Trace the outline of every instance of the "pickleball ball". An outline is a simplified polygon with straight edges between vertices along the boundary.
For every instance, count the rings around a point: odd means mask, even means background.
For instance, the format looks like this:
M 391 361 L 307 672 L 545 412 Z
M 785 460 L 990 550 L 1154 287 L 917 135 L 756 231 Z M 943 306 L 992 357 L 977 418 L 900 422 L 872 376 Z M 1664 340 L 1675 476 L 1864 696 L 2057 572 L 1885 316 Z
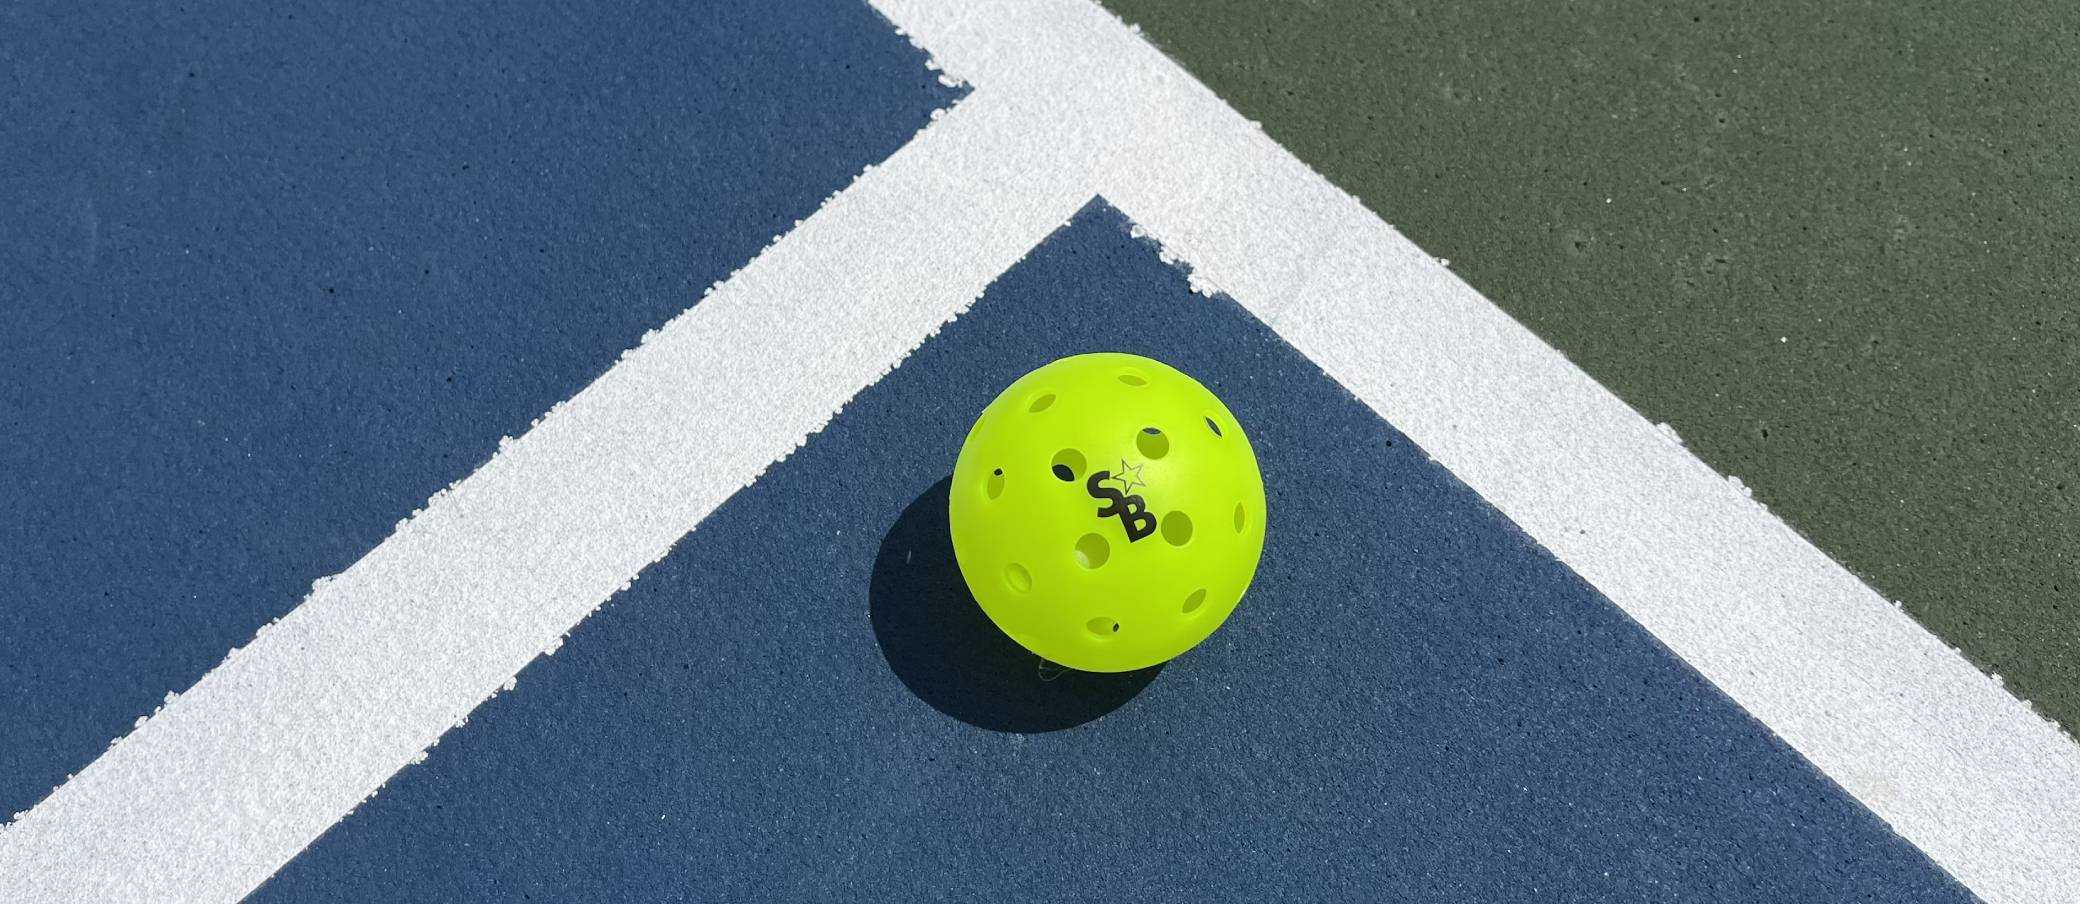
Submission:
M 962 444 L 949 491 L 949 520 L 955 553 L 967 587 L 998 628 L 1030 651 L 1061 665 L 1092 672 L 1124 672 L 1166 661 L 1200 643 L 1228 618 L 1252 581 L 1264 545 L 1266 510 L 1263 482 L 1252 447 L 1232 412 L 1204 385 L 1164 363 L 1134 355 L 1098 352 L 1059 359 L 1019 378 L 987 405 Z

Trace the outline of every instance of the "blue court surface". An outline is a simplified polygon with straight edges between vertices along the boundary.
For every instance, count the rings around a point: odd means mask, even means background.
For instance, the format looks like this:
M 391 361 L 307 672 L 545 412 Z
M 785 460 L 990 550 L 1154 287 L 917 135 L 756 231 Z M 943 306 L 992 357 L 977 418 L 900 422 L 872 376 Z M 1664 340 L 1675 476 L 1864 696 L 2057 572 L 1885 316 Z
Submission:
M 313 580 L 349 566 L 437 490 L 470 474 L 509 436 L 601 374 L 614 359 L 903 142 L 957 97 L 871 9 L 843 0 L 772 13 L 753 4 L 680 15 L 667 3 L 606 26 L 561 5 L 354 8 L 268 4 L 122 15 L 71 3 L 0 13 L 23 89 L 0 93 L 0 120 L 41 126 L 0 132 L 0 192 L 31 217 L 0 218 L 7 329 L 0 330 L 0 410 L 13 424 L 0 438 L 1 523 L 0 694 L 0 812 L 24 811 L 174 691 L 182 690 L 306 594 Z
M 1228 297 L 1204 297 L 1103 197 L 1094 197 L 963 313 L 719 510 L 479 709 L 256 888 L 262 901 L 773 900 L 1934 902 L 1974 900 L 1968 891 L 1337 382 Z M 0 11 L 11 86 L 0 102 L 1 171 L 0 278 L 0 814 L 30 811 L 139 723 L 368 551 L 663 324 L 967 96 L 869 6 L 835 1 L 596 10 L 559 6 L 249 4 L 127 12 L 60 3 Z M 1220 394 L 1250 433 L 1268 485 L 1268 546 L 1253 588 L 1229 623 L 1197 650 L 1154 670 L 1107 677 L 1053 669 L 995 632 L 965 592 L 946 533 L 946 485 L 962 435 L 997 389 L 1051 358 L 1104 349 L 1170 361 Z
M 1097 203 L 994 286 L 984 300 L 707 523 L 433 751 L 279 874 L 260 900 L 671 899 L 687 888 L 714 900 L 1262 900 L 1279 897 L 1412 901 L 1962 901 L 1970 898 L 1406 441 L 1232 304 L 1196 297 L 1112 209 Z M 965 594 L 946 533 L 945 481 L 971 419 L 1001 386 L 1052 358 L 1099 348 L 1168 360 L 1220 392 L 1260 449 L 1273 527 L 1252 595 L 1209 643 L 1149 675 L 1055 677 L 991 631 Z

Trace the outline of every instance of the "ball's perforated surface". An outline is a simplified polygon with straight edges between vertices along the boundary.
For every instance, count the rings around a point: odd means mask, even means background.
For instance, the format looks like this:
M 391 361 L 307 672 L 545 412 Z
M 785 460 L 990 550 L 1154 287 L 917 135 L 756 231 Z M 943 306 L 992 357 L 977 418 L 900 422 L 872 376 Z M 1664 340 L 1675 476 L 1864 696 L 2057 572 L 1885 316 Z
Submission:
M 1046 659 L 1085 671 L 1126 672 L 1168 660 L 1200 643 L 1228 617 L 1250 584 L 1263 548 L 1265 496 L 1255 455 L 1240 424 L 1216 396 L 1188 375 L 1150 358 L 1099 352 L 1059 359 L 1016 380 L 985 408 L 963 443 L 949 492 L 949 516 L 956 556 L 972 594 L 991 619 L 1013 639 Z

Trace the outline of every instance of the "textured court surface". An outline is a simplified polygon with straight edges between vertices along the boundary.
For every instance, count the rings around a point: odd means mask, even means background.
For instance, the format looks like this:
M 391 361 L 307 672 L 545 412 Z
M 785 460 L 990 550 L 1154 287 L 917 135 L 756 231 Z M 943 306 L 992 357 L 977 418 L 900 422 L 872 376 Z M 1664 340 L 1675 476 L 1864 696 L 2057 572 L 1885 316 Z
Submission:
M 925 0 L 618 8 L 611 16 L 520 6 L 354 10 L 278 4 L 137 13 L 78 5 L 0 10 L 0 899 L 2063 901 L 2080 859 L 2074 746 L 1949 652 L 2005 669 L 2011 655 L 2056 713 L 2066 660 L 2055 642 L 2067 497 L 2006 482 L 1989 499 L 2028 497 L 2004 527 L 1945 547 L 1990 581 L 1989 601 L 1954 606 L 1955 561 L 1931 578 L 1882 557 L 1913 555 L 1829 519 L 1894 490 L 1827 472 L 1759 464 L 1764 497 L 1821 544 L 1777 563 L 1710 557 L 1711 574 L 1650 578 L 1700 537 L 1777 544 L 1784 527 L 1454 281 L 1453 269 L 1651 416 L 1711 368 L 1776 371 L 1741 345 L 1685 339 L 1679 328 L 1751 295 L 1748 251 L 1681 272 L 1682 306 L 1570 305 L 1592 293 L 1582 275 L 1446 229 L 1444 270 L 1293 163 L 1273 138 L 1415 235 L 1454 220 L 1419 171 L 1350 147 L 1384 145 L 1373 114 L 1276 90 L 1340 73 L 1362 83 L 1424 54 L 1262 51 L 1338 14 L 1244 24 L 1239 48 L 1165 4 L 1119 4 L 1247 116 L 1234 115 L 1109 18 L 1080 2 L 946 6 Z M 1107 678 L 1056 671 L 1010 645 L 980 620 L 950 563 L 944 482 L 971 417 L 997 388 L 1051 357 L 1106 348 L 1182 366 L 1220 393 L 1253 432 L 1273 509 L 1256 590 L 1207 646 L 1158 670 Z M 1829 404 L 1845 406 L 1895 384 L 1967 407 L 2057 372 L 2069 310 L 1944 395 L 1940 370 L 1861 370 Z M 1580 499 L 1537 489 L 1572 484 L 1514 460 L 1651 476 L 1675 455 L 1668 502 L 1709 521 L 1611 558 L 1627 487 L 1591 487 Z M 1539 437 L 1540 426 L 1453 423 L 1459 388 L 1530 387 L 1580 423 L 1594 455 L 1569 447 L 1468 449 L 1465 436 Z M 1956 473 L 2027 474 L 2062 491 L 2055 437 L 2003 445 L 2000 424 L 2041 422 L 2067 384 L 2049 382 L 1975 433 L 1983 450 Z M 1829 295 L 1924 278 L 1941 254 L 1800 257 Z M 1367 370 L 1332 340 L 1404 316 L 1470 352 L 1423 364 L 1435 349 L 1374 349 L 1392 361 Z M 2071 231 L 2042 234 L 1962 287 L 2071 288 L 2056 251 Z M 1225 207 L 1163 181 L 1192 162 L 1290 187 L 1271 205 Z M 1600 227 L 1562 229 L 1633 293 L 1665 265 Z M 1932 637 L 1821 554 L 1925 588 Z M 1457 180 L 1504 163 L 1452 150 L 1468 133 L 1442 119 L 1399 151 L 1441 161 Z M 1465 22 L 1405 38 L 1444 55 L 1526 38 Z M 1680 59 L 1704 51 L 1651 23 L 1616 45 Z M 1435 98 L 1374 94 L 1385 116 L 1489 98 L 1490 87 Z M 427 683 L 331 687 L 326 676 L 410 665 Z M 1786 624 L 1831 626 L 1810 649 L 1841 654 L 1819 663 L 1782 655 Z M 1698 399 L 1710 465 L 1741 419 Z M 1267 255 L 1293 235 L 1327 236 L 1297 272 Z M 1836 186 L 1828 217 L 1904 188 Z M 2019 226 L 1945 220 L 1944 237 L 1998 239 Z M 1319 309 L 1287 304 L 1262 274 L 1292 272 Z M 2052 43 L 1988 78 L 2031 85 Z M 1733 192 L 1768 173 L 1721 167 L 1698 176 Z M 1954 494 L 1937 485 L 1900 512 L 1942 511 Z M 1670 215 L 1597 214 L 1660 230 Z M 1859 136 L 1796 131 L 1827 149 Z M 1932 240 L 1917 213 L 1899 241 Z
M 733 501 L 465 726 L 277 876 L 260 900 L 656 898 L 688 886 L 720 900 L 1015 899 L 1188 901 L 1289 896 L 1420 901 L 1969 900 L 1968 896 L 1393 431 L 1232 304 L 1202 299 L 1107 207 L 1084 213 L 803 449 Z M 928 704 L 958 687 L 911 692 L 887 662 L 918 640 L 873 629 L 958 590 L 945 531 L 943 484 L 972 417 L 999 387 L 1048 359 L 1108 347 L 1170 360 L 1222 394 L 1259 446 L 1275 525 L 1251 601 L 1201 652 L 1166 666 L 1134 698 L 1079 730 L 1026 735 L 1020 712 L 954 711 L 1010 731 L 979 729 Z M 961 679 L 1041 686 L 1035 659 L 1007 655 Z M 956 620 L 925 615 L 916 631 L 949 630 Z
M 131 19 L 74 6 L 9 12 L 25 91 L 0 100 L 44 128 L 6 131 L 9 194 L 38 216 L 3 223 L 11 328 L 0 334 L 13 432 L 0 445 L 0 494 L 11 501 L 1 540 L 0 670 L 10 685 L 0 700 L 0 811 L 25 810 L 160 703 L 300 600 L 314 580 L 350 565 L 436 491 L 467 474 L 542 413 L 598 376 L 617 356 L 906 139 L 953 96 L 871 10 L 843 1 L 782 15 L 720 6 L 703 17 L 631 12 L 650 27 L 587 26 L 554 7 L 505 9 L 495 30 L 475 11 L 264 6 Z
M 1724 6 L 1616 0 L 1568 4 L 1106 0 L 1286 147 L 1382 215 L 1649 418 L 1671 424 L 1710 466 L 1741 478 L 1792 525 L 2070 730 L 2080 725 L 2080 242 L 2080 3 L 1763 2 Z

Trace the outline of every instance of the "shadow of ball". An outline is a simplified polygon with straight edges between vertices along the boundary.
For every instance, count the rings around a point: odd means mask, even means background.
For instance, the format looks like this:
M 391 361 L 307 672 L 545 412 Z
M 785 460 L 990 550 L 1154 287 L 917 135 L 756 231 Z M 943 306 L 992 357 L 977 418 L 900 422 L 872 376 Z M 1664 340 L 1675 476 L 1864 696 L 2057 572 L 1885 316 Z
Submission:
M 948 716 L 991 731 L 1037 733 L 1074 727 L 1113 712 L 1141 692 L 1160 673 L 1162 665 L 1119 674 L 1085 673 L 1046 662 L 1002 633 L 970 595 L 955 559 L 948 526 L 948 478 L 935 483 L 908 506 L 882 540 L 870 580 L 870 616 L 878 645 L 895 675 L 916 697 Z

